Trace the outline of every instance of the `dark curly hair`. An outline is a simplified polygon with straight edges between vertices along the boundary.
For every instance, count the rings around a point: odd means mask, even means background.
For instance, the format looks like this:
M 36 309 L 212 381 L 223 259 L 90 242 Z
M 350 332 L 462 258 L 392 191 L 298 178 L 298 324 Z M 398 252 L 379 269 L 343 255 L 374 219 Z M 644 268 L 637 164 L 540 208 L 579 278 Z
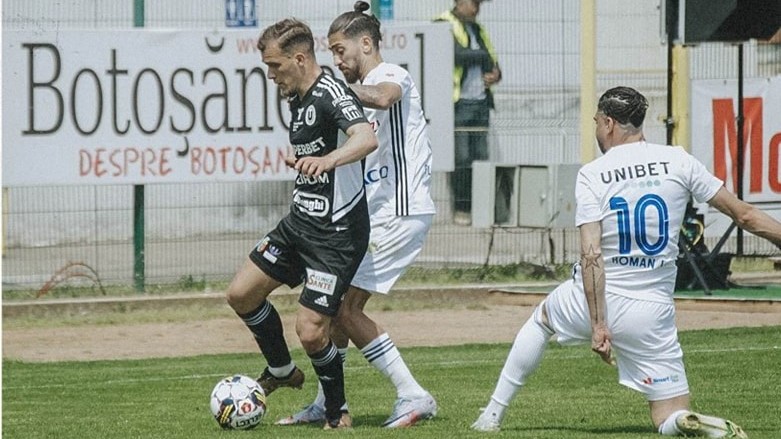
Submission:
M 600 97 L 598 105 L 598 111 L 616 120 L 619 124 L 623 125 L 630 124 L 636 128 L 640 128 L 643 124 L 648 106 L 648 101 L 641 93 L 629 87 L 619 86 L 608 90 Z

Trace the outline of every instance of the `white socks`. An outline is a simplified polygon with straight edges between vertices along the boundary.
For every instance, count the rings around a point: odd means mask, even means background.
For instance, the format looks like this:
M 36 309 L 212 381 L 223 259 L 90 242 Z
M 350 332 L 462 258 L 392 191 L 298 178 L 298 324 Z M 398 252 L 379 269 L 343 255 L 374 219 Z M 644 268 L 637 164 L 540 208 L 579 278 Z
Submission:
M 397 391 L 397 398 L 413 399 L 426 396 L 427 393 L 414 378 L 406 365 L 399 352 L 387 333 L 384 333 L 379 336 L 367 344 L 361 351 L 369 363 L 391 380 Z
M 427 392 L 419 384 L 414 378 L 403 360 L 398 350 L 386 332 L 375 339 L 368 343 L 361 351 L 369 363 L 391 380 L 397 391 L 397 398 L 413 399 L 426 396 Z M 321 386 L 318 384 L 318 392 L 313 404 L 324 408 L 325 398 Z M 347 348 L 341 348 L 339 352 L 344 362 L 347 352 Z
M 484 415 L 492 416 L 500 423 L 508 406 L 527 379 L 538 367 L 542 359 L 549 340 L 553 333 L 537 321 L 540 311 L 539 306 L 534 314 L 519 331 L 509 353 L 490 401 L 484 411 Z
M 678 410 L 670 415 L 660 426 L 658 430 L 661 435 L 670 436 L 677 436 L 681 434 L 681 431 L 677 428 L 676 424 L 676 420 L 679 416 L 690 412 L 687 410 Z
M 283 378 L 289 376 L 295 368 L 295 364 L 296 363 L 292 362 L 287 365 L 282 367 L 268 367 L 270 373 L 274 376 L 279 378 Z

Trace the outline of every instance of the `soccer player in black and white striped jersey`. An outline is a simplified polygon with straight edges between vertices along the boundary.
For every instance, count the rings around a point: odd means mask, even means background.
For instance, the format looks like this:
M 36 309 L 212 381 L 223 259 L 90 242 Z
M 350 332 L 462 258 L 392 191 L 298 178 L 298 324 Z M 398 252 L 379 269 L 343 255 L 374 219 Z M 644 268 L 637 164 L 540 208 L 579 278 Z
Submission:
M 363 14 L 370 8 L 367 2 L 357 1 L 353 11 L 342 14 L 333 22 L 329 30 L 329 45 L 335 63 L 365 107 L 366 116 L 378 137 L 379 148 L 367 157 L 364 180 L 371 221 L 371 234 L 369 249 L 353 279 L 337 318 L 342 334 L 332 336 L 343 354 L 347 352 L 348 336 L 370 363 L 391 380 L 397 390 L 397 399 L 392 413 L 382 426 L 391 428 L 412 426 L 419 420 L 434 417 L 437 409 L 436 401 L 414 378 L 388 334 L 362 311 L 372 293 L 388 294 L 393 285 L 419 254 L 425 241 L 435 210 L 430 191 L 432 153 L 420 95 L 409 73 L 398 65 L 383 62 L 379 47 L 381 38 L 380 23 L 374 16 Z M 316 400 L 302 411 L 278 422 L 283 425 L 288 425 L 322 421 L 322 391 Z
M 279 387 L 300 388 L 304 381 L 303 372 L 293 363 L 285 341 L 280 316 L 266 297 L 283 283 L 293 287 L 304 282 L 296 324 L 296 331 L 325 392 L 325 429 L 351 428 L 351 419 L 346 406 L 342 360 L 335 345 L 330 338 L 330 328 L 352 279 L 367 249 L 369 237 L 369 218 L 363 182 L 363 158 L 377 147 L 377 140 L 365 118 L 360 102 L 343 82 L 325 74 L 315 60 L 313 35 L 307 25 L 295 19 L 285 19 L 266 28 L 257 43 L 267 70 L 267 75 L 289 100 L 291 115 L 289 138 L 295 154 L 286 161 L 298 171 L 289 214 L 251 250 L 248 259 L 233 279 L 226 294 L 228 302 L 254 335 L 268 364 L 258 381 L 268 395 Z

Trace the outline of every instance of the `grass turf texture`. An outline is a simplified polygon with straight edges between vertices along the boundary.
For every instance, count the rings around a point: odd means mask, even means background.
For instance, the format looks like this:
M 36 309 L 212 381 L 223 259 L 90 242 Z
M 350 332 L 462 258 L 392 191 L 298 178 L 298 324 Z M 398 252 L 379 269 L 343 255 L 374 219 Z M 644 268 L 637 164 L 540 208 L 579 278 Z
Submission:
M 267 438 L 332 437 L 341 432 L 324 432 L 312 426 L 278 427 L 272 423 L 312 400 L 316 387 L 315 375 L 301 350 L 292 353 L 308 375 L 303 392 L 283 388 L 270 396 L 267 416 L 258 428 L 248 432 L 222 431 L 209 413 L 208 400 L 212 387 L 221 377 L 240 372 L 254 377 L 261 368 L 261 359 L 254 355 L 227 355 L 129 361 L 30 363 L 3 360 L 3 438 Z M 514 401 L 501 433 L 489 437 L 545 438 L 658 438 L 650 423 L 646 402 L 641 396 L 616 383 L 616 371 L 600 362 L 586 347 L 564 348 L 551 344 L 541 367 Z M 377 438 L 416 437 L 487 437 L 469 430 L 481 406 L 487 402 L 510 346 L 506 344 L 476 345 L 403 349 L 403 355 L 419 381 L 435 395 L 441 407 L 437 418 L 404 431 L 387 431 L 378 427 L 389 414 L 395 395 L 391 385 L 363 359 L 356 349 L 350 351 L 346 365 L 347 391 L 356 428 L 346 435 Z M 778 334 L 781 327 L 681 332 L 694 409 L 727 417 L 744 427 L 752 439 L 781 437 L 778 369 L 781 359 Z
M 702 298 L 706 297 L 717 298 L 728 298 L 760 300 L 781 300 L 781 285 L 765 285 L 761 286 L 741 285 L 739 287 L 722 290 L 716 289 L 710 290 L 711 295 L 707 296 L 703 290 L 696 290 L 676 291 L 674 297 L 679 298 Z

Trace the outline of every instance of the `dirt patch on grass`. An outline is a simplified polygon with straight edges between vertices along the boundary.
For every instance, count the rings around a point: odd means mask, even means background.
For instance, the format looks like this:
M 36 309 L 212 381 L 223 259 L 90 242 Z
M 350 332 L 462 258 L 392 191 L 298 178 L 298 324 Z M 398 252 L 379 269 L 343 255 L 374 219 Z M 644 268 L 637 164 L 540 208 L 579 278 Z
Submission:
M 135 359 L 258 351 L 253 338 L 238 318 L 232 315 L 226 306 L 226 312 L 206 319 L 190 318 L 182 321 L 18 328 L 3 328 L 3 358 L 30 361 L 101 360 L 106 359 Z M 385 328 L 399 347 L 448 345 L 472 343 L 511 343 L 517 331 L 529 316 L 540 297 L 483 293 L 479 297 L 451 295 L 440 309 L 430 303 L 423 309 L 387 310 L 380 305 L 368 313 Z M 778 305 L 768 304 L 766 309 L 773 312 L 761 312 L 762 308 L 724 304 L 720 309 L 687 303 L 678 309 L 678 324 L 680 330 L 736 327 L 781 325 L 781 312 L 777 312 Z M 287 312 L 282 314 L 286 337 L 291 347 L 300 347 L 294 328 L 295 313 Z

